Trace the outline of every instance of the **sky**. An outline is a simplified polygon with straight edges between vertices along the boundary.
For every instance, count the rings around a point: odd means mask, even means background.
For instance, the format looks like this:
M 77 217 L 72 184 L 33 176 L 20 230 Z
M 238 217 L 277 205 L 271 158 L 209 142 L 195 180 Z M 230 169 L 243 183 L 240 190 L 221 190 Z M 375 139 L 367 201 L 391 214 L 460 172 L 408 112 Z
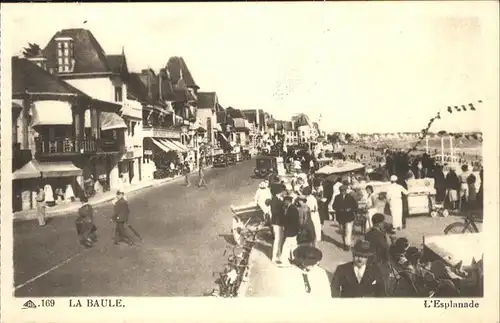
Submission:
M 295 113 L 306 113 L 314 121 L 320 121 L 321 130 L 355 132 L 389 132 L 420 131 L 435 114 L 448 106 L 483 101 L 476 112 L 442 113 L 443 118 L 436 123 L 430 131 L 481 131 L 485 114 L 492 108 L 497 93 L 491 77 L 495 67 L 490 65 L 493 46 L 487 30 L 489 19 L 498 11 L 487 2 L 463 2 L 459 4 L 450 1 L 432 5 L 423 2 L 415 3 L 290 3 L 146 4 L 24 4 L 2 5 L 2 34 L 9 33 L 10 44 L 2 43 L 2 48 L 17 56 L 28 42 L 35 42 L 43 48 L 56 31 L 67 28 L 86 28 L 92 32 L 107 54 L 119 54 L 123 46 L 130 70 L 135 71 L 150 67 L 157 71 L 173 56 L 183 56 L 201 91 L 216 91 L 221 104 L 239 109 L 263 109 L 279 119 L 288 119 Z

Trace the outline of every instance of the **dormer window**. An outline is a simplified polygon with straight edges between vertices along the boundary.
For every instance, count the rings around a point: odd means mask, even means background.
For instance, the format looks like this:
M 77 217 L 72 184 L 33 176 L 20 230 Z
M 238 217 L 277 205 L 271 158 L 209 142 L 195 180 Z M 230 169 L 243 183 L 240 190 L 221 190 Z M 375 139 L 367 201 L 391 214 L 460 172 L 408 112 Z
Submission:
M 59 73 L 65 73 L 72 72 L 74 68 L 73 42 L 73 39 L 69 37 L 62 37 L 56 38 L 57 48 L 57 64 Z

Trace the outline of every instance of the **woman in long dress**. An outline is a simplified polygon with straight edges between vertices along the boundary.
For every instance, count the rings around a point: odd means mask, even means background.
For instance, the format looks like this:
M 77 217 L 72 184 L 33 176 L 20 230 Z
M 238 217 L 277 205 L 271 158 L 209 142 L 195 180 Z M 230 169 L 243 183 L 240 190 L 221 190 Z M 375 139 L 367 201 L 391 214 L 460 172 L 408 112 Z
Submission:
M 312 189 L 308 186 L 303 189 L 303 193 L 306 197 L 306 204 L 309 208 L 310 209 L 311 219 L 314 227 L 315 237 L 315 243 L 317 243 L 321 241 L 322 229 L 321 222 L 317 200 L 312 194 Z

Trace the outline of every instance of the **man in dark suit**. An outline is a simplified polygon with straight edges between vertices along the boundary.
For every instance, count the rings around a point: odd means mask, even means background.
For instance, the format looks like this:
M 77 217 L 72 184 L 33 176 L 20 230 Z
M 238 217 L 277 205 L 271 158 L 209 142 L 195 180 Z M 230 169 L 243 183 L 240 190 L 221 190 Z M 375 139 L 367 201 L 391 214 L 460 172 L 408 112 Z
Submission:
M 94 211 L 92 207 L 88 202 L 88 198 L 84 196 L 80 199 L 83 204 L 78 211 L 78 217 L 75 222 L 76 226 L 77 234 L 79 238 L 80 242 L 84 247 L 88 248 L 92 247 L 95 242 L 97 242 L 97 233 L 96 235 L 97 228 L 93 221 L 93 217 Z
M 372 220 L 373 225 L 372 229 L 365 234 L 365 240 L 370 243 L 374 252 L 374 259 L 377 264 L 386 263 L 389 259 L 389 245 L 387 235 L 386 235 L 384 226 L 385 222 L 385 218 L 383 214 L 377 213 L 373 215 Z
M 342 230 L 344 250 L 349 251 L 351 244 L 353 224 L 355 216 L 355 213 L 358 207 L 357 202 L 351 194 L 347 194 L 347 187 L 344 185 L 339 188 L 340 193 L 334 199 L 332 207 L 335 212 L 335 216 Z
M 114 205 L 114 209 L 113 216 L 112 220 L 116 222 L 115 232 L 115 236 L 114 243 L 118 244 L 123 241 L 129 245 L 133 245 L 133 241 L 126 231 L 125 226 L 129 219 L 129 212 L 130 214 L 128 203 L 124 198 L 124 192 L 117 190 L 117 200 Z
M 285 239 L 283 245 L 281 257 L 281 263 L 285 266 L 291 265 L 291 260 L 293 260 L 293 252 L 297 245 L 297 238 L 300 228 L 299 213 L 297 208 L 294 204 L 293 197 L 291 196 L 285 196 L 284 199 L 285 215 L 283 223 L 284 229 L 284 235 Z
M 368 261 L 369 257 L 373 255 L 373 252 L 369 242 L 365 240 L 358 240 L 353 249 L 353 261 L 348 263 L 344 264 L 338 266 L 334 275 L 331 286 L 332 293 L 332 297 L 352 298 L 355 297 L 382 297 L 386 296 L 386 291 L 382 275 L 378 267 Z

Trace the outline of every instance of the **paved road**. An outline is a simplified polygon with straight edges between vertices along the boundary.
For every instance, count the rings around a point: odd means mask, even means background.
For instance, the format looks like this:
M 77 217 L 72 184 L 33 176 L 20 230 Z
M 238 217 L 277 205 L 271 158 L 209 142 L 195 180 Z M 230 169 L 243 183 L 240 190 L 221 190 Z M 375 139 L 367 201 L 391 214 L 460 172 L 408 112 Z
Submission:
M 94 249 L 85 250 L 77 242 L 74 224 L 75 214 L 55 218 L 44 228 L 38 228 L 34 221 L 14 224 L 14 249 L 15 287 L 55 267 L 60 266 L 15 291 L 17 296 L 189 296 L 201 296 L 212 289 L 214 280 L 213 273 L 221 269 L 225 259 L 223 253 L 228 244 L 226 240 L 231 228 L 230 204 L 248 203 L 257 188 L 258 181 L 250 178 L 254 165 L 254 161 L 248 161 L 226 168 L 217 168 L 206 172 L 208 188 L 188 188 L 182 185 L 182 180 L 173 181 L 160 187 L 146 189 L 128 196 L 132 213 L 130 222 L 143 236 L 144 242 L 132 247 L 122 244 L 117 246 L 112 243 L 113 225 L 109 222 L 112 206 L 107 204 L 97 208 L 96 223 L 99 229 L 100 240 Z

